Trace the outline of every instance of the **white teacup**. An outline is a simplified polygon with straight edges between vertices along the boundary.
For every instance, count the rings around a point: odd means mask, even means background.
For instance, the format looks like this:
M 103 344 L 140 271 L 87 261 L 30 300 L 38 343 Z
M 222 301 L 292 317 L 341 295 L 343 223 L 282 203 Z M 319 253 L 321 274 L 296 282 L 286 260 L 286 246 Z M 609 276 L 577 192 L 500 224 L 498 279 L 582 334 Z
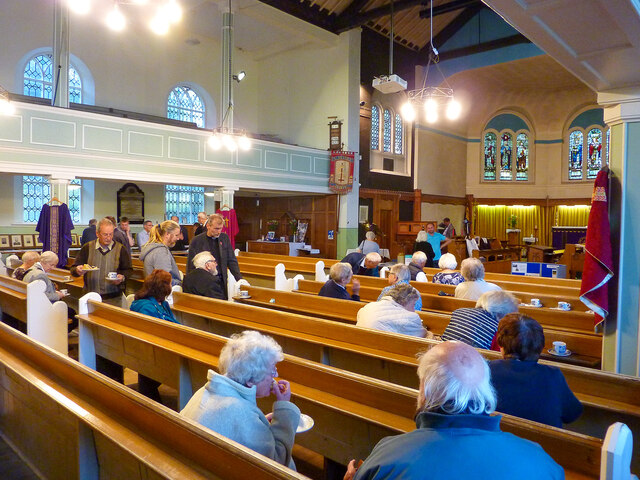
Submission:
M 245 290 L 241 290 L 240 292 L 240 296 L 243 297 L 247 297 L 249 296 L 249 292 Z
M 68 290 L 66 289 L 63 289 L 59 290 L 64 296 L 68 295 Z
M 537 307 L 542 305 L 540 299 L 536 298 L 531 298 L 530 302 L 531 304 L 532 305 Z
M 561 341 L 554 341 L 553 343 L 553 347 L 556 354 L 562 355 L 566 354 L 566 343 Z
M 113 280 L 117 280 L 118 274 L 117 272 L 108 272 L 107 277 L 108 279 Z
M 564 302 L 560 301 L 562 302 L 558 302 L 558 309 L 564 310 L 567 311 L 571 310 L 571 304 L 567 302 Z

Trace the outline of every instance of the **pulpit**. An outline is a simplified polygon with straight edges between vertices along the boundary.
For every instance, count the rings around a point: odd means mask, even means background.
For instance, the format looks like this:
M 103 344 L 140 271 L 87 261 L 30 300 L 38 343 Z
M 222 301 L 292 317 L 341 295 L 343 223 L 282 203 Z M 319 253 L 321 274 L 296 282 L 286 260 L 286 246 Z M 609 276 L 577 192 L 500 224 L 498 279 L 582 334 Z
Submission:
M 520 238 L 521 230 L 519 229 L 508 229 L 506 230 L 507 236 L 507 243 L 509 246 L 520 245 L 521 243 Z

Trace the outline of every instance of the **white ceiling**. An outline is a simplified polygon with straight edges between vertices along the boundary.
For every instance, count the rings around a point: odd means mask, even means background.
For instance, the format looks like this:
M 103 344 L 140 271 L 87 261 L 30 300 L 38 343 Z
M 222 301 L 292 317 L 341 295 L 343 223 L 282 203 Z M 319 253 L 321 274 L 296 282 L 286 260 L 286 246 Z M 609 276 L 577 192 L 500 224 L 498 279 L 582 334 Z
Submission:
M 640 3 L 636 0 L 482 0 L 500 14 L 514 27 L 594 90 L 600 92 L 611 91 L 633 87 L 640 88 Z

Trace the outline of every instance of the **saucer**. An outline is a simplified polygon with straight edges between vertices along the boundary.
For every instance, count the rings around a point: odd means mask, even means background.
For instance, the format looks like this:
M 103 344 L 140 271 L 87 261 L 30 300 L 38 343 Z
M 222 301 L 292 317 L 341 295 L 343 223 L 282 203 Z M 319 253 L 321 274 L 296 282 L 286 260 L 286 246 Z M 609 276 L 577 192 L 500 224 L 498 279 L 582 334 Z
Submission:
M 300 419 L 299 424 L 296 430 L 296 433 L 300 433 L 305 432 L 309 430 L 314 426 L 314 422 L 313 418 L 308 415 L 304 414 L 300 414 Z
M 252 297 L 249 295 L 239 295 L 237 296 L 236 297 L 236 298 L 243 299 L 248 299 Z
M 566 357 L 571 355 L 572 353 L 568 348 L 564 354 L 560 354 L 556 352 L 552 349 L 548 349 L 547 352 L 552 355 L 562 357 Z
M 524 304 L 527 306 L 537 308 L 541 308 L 544 306 L 541 304 L 536 304 L 538 305 L 532 304 Z

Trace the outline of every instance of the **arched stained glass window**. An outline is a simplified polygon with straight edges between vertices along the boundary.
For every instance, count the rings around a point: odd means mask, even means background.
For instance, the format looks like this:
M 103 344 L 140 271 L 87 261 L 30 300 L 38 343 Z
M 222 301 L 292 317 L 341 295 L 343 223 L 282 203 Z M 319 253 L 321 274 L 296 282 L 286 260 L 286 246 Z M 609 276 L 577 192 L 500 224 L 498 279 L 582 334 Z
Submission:
M 81 222 L 81 201 L 82 183 L 80 179 L 75 179 L 70 181 L 70 186 L 73 185 L 80 186 L 80 188 L 73 188 L 71 186 L 68 190 L 69 201 L 68 205 L 73 223 L 76 224 Z
M 205 105 L 201 99 L 194 90 L 187 86 L 178 86 L 172 90 L 168 97 L 167 108 L 167 118 L 194 123 L 201 128 L 205 128 Z
M 496 180 L 496 150 L 497 138 L 495 133 L 489 132 L 485 134 L 484 143 L 484 180 Z
M 204 187 L 175 185 L 165 185 L 165 210 L 167 219 L 174 215 L 179 217 L 180 223 L 194 223 L 197 219 L 197 214 L 204 209 Z
M 380 148 L 379 140 L 380 128 L 380 114 L 378 106 L 374 105 L 371 111 L 371 150 L 379 150 Z
M 389 110 L 385 109 L 383 113 L 383 152 L 391 152 L 392 127 L 391 123 L 391 113 Z
M 500 180 L 512 180 L 513 176 L 512 171 L 512 160 L 513 138 L 510 133 L 503 133 L 501 137 L 500 158 Z
M 517 151 L 516 166 L 516 181 L 524 181 L 528 180 L 529 156 L 529 142 L 528 135 L 524 133 L 519 133 L 516 138 Z
M 51 199 L 49 179 L 42 176 L 23 176 L 23 221 L 26 223 L 35 223 L 38 221 L 42 206 Z
M 395 132 L 394 145 L 394 154 L 403 154 L 403 124 L 401 116 L 397 113 L 395 116 L 394 128 Z
M 43 54 L 31 58 L 25 67 L 24 75 L 23 92 L 24 95 L 41 98 L 52 99 L 53 93 L 53 81 L 54 73 L 53 68 L 52 55 L 48 54 Z M 69 101 L 76 103 L 82 103 L 82 82 L 80 77 L 75 68 L 70 65 L 69 70 Z
M 578 180 L 583 178 L 582 165 L 583 167 L 583 132 L 577 130 L 570 133 L 569 138 L 569 180 Z
M 587 135 L 588 148 L 587 171 L 587 178 L 592 179 L 596 178 L 598 172 L 602 166 L 602 149 L 603 145 L 602 130 L 598 128 L 592 128 Z

